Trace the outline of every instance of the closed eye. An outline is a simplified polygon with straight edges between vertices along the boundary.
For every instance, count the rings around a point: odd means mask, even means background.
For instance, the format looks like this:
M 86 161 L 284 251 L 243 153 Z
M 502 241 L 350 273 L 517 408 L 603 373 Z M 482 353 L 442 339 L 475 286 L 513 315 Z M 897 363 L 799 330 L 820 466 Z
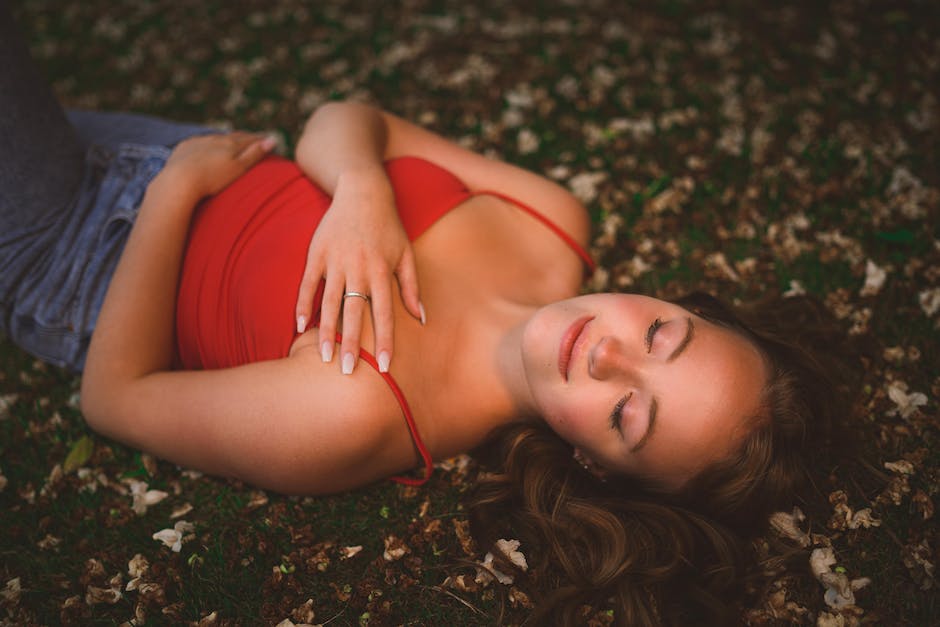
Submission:
M 622 419 L 622 413 L 625 406 L 632 396 L 632 391 L 631 393 L 622 397 L 615 405 L 609 417 L 610 428 L 617 432 L 621 439 L 625 438 L 621 429 Z
M 646 333 L 645 340 L 648 354 L 651 352 L 653 339 L 656 333 L 664 324 L 661 319 L 657 317 L 649 327 Z

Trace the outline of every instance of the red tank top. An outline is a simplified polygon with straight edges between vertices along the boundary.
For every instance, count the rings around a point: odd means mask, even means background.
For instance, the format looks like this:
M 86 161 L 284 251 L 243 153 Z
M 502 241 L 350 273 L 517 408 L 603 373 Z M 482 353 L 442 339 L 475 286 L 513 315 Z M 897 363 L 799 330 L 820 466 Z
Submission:
M 182 369 L 210 369 L 230 367 L 263 360 L 285 358 L 295 337 L 294 309 L 310 240 L 332 199 L 307 178 L 293 161 L 270 156 L 244 174 L 219 194 L 205 201 L 195 212 L 183 260 L 176 312 L 177 349 Z M 402 157 L 386 162 L 386 169 L 395 194 L 396 205 L 406 232 L 412 242 L 448 211 L 474 195 L 489 194 L 500 197 L 534 216 L 559 236 L 582 258 L 589 269 L 595 267 L 589 255 L 566 233 L 535 210 L 510 197 L 491 191 L 472 192 L 450 172 L 422 158 Z M 432 472 L 431 457 L 421 439 L 403 393 L 390 375 L 380 373 L 398 400 L 412 436 L 424 462 L 425 476 L 421 479 L 395 478 L 399 481 L 415 485 L 425 482 Z M 374 356 L 361 349 L 360 356 L 378 372 Z M 314 303 L 319 303 L 322 294 L 319 290 Z

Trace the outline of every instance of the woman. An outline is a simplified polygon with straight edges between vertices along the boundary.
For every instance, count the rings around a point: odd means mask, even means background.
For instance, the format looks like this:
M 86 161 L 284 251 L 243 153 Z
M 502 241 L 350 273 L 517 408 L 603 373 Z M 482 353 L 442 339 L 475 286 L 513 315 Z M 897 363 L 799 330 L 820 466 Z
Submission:
M 712 566 L 737 559 L 732 534 L 705 514 L 746 529 L 785 497 L 796 478 L 795 456 L 807 417 L 817 411 L 816 365 L 707 300 L 679 304 L 623 293 L 578 296 L 586 265 L 589 220 L 583 206 L 567 191 L 541 176 L 479 156 L 389 113 L 351 102 L 325 105 L 309 119 L 292 161 L 269 155 L 274 142 L 249 133 L 221 134 L 134 116 L 62 112 L 32 68 L 6 13 L 0 20 L 4 68 L 2 132 L 5 161 L 0 244 L 2 321 L 8 334 L 25 348 L 54 363 L 84 370 L 80 403 L 90 425 L 103 434 L 176 463 L 288 493 L 320 494 L 349 489 L 425 464 L 425 479 L 432 461 L 482 445 L 495 429 L 505 471 L 485 480 L 475 501 L 480 537 L 494 536 L 487 525 L 512 504 L 517 535 L 547 538 L 546 560 L 566 561 L 558 547 L 583 546 L 588 555 L 607 554 L 606 565 L 586 556 L 564 564 L 568 582 L 545 607 L 560 603 L 571 613 L 593 594 L 616 598 L 619 619 L 664 619 L 654 603 L 668 581 L 705 599 Z

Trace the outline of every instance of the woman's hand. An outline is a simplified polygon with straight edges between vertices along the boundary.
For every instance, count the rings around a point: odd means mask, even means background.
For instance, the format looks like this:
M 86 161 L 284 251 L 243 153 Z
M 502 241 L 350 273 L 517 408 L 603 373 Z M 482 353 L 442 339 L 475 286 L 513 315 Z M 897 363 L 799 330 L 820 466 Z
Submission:
M 269 136 L 243 132 L 231 132 L 233 133 L 200 135 L 185 139 L 174 148 L 165 166 L 159 176 L 175 176 L 184 185 L 186 190 L 194 195 L 193 199 L 194 203 L 207 196 L 216 194 L 268 154 L 275 145 L 275 140 Z
M 322 360 L 326 362 L 332 361 L 338 318 L 342 311 L 341 369 L 344 374 L 351 374 L 358 358 L 363 316 L 370 304 L 375 334 L 375 353 L 380 372 L 387 372 L 393 353 L 393 323 L 392 278 L 397 276 L 403 305 L 414 317 L 424 322 L 424 312 L 419 297 L 414 254 L 394 204 L 394 194 L 383 167 L 377 163 L 376 167 L 344 172 L 338 179 L 331 205 L 321 221 L 311 241 L 296 307 L 298 333 L 304 332 L 311 319 L 314 297 L 321 279 L 326 280 L 320 312 L 319 338 Z

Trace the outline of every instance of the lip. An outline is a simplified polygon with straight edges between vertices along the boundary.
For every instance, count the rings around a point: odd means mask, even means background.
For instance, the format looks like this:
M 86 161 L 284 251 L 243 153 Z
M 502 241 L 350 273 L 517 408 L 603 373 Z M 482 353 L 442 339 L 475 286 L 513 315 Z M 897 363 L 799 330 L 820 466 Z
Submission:
M 558 367 L 560 373 L 563 379 L 567 382 L 571 363 L 573 362 L 576 354 L 586 340 L 586 336 L 582 333 L 587 324 L 594 319 L 594 316 L 584 316 L 574 321 L 563 334 L 561 340 L 559 348 Z

